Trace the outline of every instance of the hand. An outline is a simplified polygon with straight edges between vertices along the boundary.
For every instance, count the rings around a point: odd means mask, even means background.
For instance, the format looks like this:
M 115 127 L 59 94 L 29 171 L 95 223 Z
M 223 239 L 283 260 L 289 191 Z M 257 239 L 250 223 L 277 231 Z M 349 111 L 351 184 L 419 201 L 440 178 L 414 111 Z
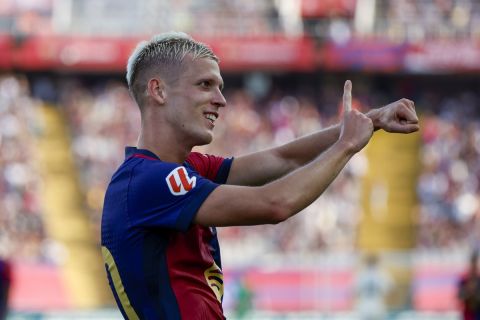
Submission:
M 369 141 L 373 133 L 374 128 L 371 119 L 359 111 L 351 109 L 351 105 L 352 95 L 351 96 L 352 84 L 348 79 L 345 83 L 343 98 L 344 117 L 341 128 L 339 140 L 345 143 L 351 151 L 356 152 L 360 151 Z
M 378 109 L 372 110 L 366 114 L 374 123 L 375 130 L 380 129 L 393 133 L 411 133 L 419 130 L 418 118 L 415 109 L 414 102 L 408 99 L 404 98 Z

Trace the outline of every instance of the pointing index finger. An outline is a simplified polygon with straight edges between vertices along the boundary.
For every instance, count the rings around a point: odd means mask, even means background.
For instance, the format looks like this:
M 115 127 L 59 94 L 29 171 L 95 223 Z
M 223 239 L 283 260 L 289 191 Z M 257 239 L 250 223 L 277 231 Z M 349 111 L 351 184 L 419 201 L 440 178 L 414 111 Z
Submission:
M 351 95 L 352 87 L 352 82 L 349 80 L 348 79 L 345 83 L 344 88 L 343 99 L 343 103 L 344 113 L 348 113 L 351 111 L 352 107 L 352 93 Z

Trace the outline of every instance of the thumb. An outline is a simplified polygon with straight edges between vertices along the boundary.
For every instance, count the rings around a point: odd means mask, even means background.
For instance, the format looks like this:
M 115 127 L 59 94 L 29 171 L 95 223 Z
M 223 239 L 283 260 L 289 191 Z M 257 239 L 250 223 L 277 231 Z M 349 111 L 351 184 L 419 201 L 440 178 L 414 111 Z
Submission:
M 349 80 L 348 79 L 345 83 L 344 87 L 343 100 L 343 108 L 344 114 L 346 114 L 350 112 L 352 108 L 352 93 L 351 95 L 352 87 L 352 82 Z

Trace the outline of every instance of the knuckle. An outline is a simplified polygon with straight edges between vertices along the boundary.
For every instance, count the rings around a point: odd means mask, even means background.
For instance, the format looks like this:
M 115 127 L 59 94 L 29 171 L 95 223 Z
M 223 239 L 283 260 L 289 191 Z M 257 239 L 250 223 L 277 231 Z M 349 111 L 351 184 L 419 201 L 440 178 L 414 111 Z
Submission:
M 412 100 L 405 98 L 404 97 L 405 103 L 406 103 L 408 107 L 414 108 L 414 102 Z

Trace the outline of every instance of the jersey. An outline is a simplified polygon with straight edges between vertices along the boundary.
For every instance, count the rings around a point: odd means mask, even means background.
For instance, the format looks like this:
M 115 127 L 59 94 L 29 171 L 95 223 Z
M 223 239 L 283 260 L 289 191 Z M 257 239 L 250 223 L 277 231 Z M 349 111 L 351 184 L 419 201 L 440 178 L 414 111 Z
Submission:
M 468 272 L 461 276 L 459 281 L 457 285 L 458 295 L 460 299 L 462 311 L 463 319 L 468 320 L 480 320 L 480 274 L 473 275 L 468 273 Z
M 192 223 L 196 213 L 209 194 L 217 187 L 226 181 L 233 159 L 229 159 L 192 152 L 182 165 L 162 161 L 153 153 L 147 150 L 127 147 L 125 161 L 114 174 L 106 192 L 101 226 L 102 252 L 107 272 L 107 277 L 116 302 L 123 316 L 128 319 L 224 319 L 222 306 L 223 288 L 223 278 L 221 267 L 220 251 L 215 228 L 197 225 Z

